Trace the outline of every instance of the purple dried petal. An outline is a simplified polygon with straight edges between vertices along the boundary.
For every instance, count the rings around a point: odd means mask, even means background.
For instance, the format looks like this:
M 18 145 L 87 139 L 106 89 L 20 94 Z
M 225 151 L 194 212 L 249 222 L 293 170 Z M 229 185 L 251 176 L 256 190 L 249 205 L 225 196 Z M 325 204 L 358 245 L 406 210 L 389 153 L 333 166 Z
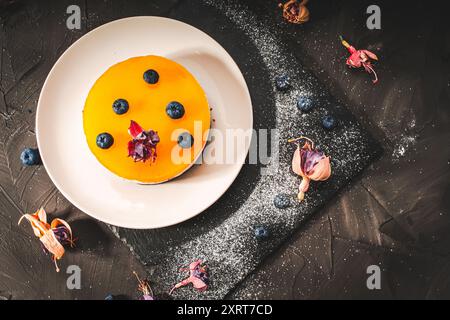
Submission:
M 198 265 L 193 271 L 192 275 L 203 281 L 206 284 L 208 284 L 209 280 L 209 276 L 207 268 L 202 266 Z
M 133 158 L 135 162 L 136 161 L 142 161 L 144 162 L 149 159 L 153 162 L 156 160 L 156 146 L 160 139 L 156 131 L 150 130 L 141 132 L 138 136 L 129 142 L 128 146 L 128 150 L 129 156 Z
M 160 139 L 157 133 L 158 132 L 156 132 L 152 130 L 150 130 L 149 132 L 148 130 L 148 135 L 150 139 L 150 141 L 154 144 L 155 144 L 159 143 Z
M 135 146 L 135 150 L 134 151 L 138 156 L 143 157 L 144 157 L 144 145 L 140 142 L 136 142 Z
M 72 244 L 72 240 L 71 238 L 70 231 L 63 225 L 61 225 L 57 227 L 52 229 L 53 233 L 54 233 L 56 238 L 63 246 L 66 245 Z
M 319 161 L 323 159 L 325 157 L 323 152 L 318 151 L 314 150 L 308 150 L 302 149 L 300 150 L 301 154 L 301 156 L 302 162 L 301 160 L 302 166 L 302 171 L 307 174 L 311 173 L 311 172 Z

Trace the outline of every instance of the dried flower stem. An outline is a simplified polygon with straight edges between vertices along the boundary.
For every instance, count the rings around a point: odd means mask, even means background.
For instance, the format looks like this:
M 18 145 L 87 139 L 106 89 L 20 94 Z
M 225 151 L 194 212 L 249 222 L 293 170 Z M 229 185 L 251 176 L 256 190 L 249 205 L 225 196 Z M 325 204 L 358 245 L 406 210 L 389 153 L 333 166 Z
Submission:
M 136 277 L 138 282 L 139 283 L 138 288 L 144 295 L 148 295 L 153 297 L 153 293 L 151 288 L 147 280 L 141 280 L 138 275 L 134 270 L 133 273 Z

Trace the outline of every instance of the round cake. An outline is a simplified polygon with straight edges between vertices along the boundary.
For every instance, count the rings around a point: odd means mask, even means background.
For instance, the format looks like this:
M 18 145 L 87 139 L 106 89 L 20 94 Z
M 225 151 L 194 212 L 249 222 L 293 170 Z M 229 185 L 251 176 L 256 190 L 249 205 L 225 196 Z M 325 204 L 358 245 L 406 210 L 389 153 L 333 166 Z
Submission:
M 200 155 L 206 143 L 210 126 L 210 110 L 205 93 L 193 75 L 178 63 L 159 56 L 132 57 L 111 67 L 95 82 L 88 95 L 83 112 L 83 126 L 89 148 L 101 164 L 120 177 L 142 183 L 153 184 L 167 181 L 180 175 L 190 167 Z

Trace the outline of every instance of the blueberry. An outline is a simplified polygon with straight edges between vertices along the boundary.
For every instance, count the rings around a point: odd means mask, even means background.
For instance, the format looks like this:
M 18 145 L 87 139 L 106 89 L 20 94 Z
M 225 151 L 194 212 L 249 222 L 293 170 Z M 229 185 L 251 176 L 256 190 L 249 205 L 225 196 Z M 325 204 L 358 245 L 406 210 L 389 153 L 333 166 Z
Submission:
M 290 88 L 290 78 L 286 75 L 282 75 L 277 77 L 276 77 L 275 81 L 276 87 L 279 91 L 285 91 Z
M 308 112 L 313 109 L 314 106 L 313 103 L 312 99 L 309 97 L 301 96 L 298 98 L 297 105 L 298 109 L 302 111 L 303 112 Z
M 106 149 L 110 148 L 113 144 L 114 143 L 114 139 L 111 134 L 107 133 L 102 133 L 98 135 L 96 139 L 96 143 L 99 148 Z
M 159 74 L 154 70 L 150 69 L 151 70 L 147 70 L 144 74 L 143 77 L 145 81 L 146 82 L 150 84 L 155 84 L 158 82 L 159 78 Z
M 169 117 L 173 119 L 177 119 L 182 118 L 185 112 L 184 106 L 180 103 L 175 101 L 169 103 L 166 108 L 166 112 Z
M 194 143 L 194 139 L 191 134 L 187 132 L 182 132 L 178 137 L 177 141 L 179 145 L 181 147 L 186 149 L 192 147 L 193 143 Z
M 109 294 L 103 299 L 106 300 L 115 300 L 115 299 L 114 295 L 110 294 Z
M 21 152 L 20 159 L 23 165 L 27 166 L 31 166 L 40 164 L 41 162 L 40 154 L 38 149 L 26 148 Z
M 290 206 L 290 197 L 286 194 L 277 194 L 274 198 L 273 203 L 276 208 L 280 209 L 284 209 Z
M 325 129 L 330 130 L 336 127 L 336 121 L 334 117 L 330 115 L 327 115 L 322 118 L 322 124 Z
M 263 240 L 268 238 L 269 236 L 269 231 L 263 226 L 256 226 L 254 230 L 255 237 L 260 240 Z
M 118 99 L 114 101 L 113 106 L 113 110 L 116 114 L 120 115 L 124 114 L 128 111 L 129 107 L 128 101 L 124 99 Z

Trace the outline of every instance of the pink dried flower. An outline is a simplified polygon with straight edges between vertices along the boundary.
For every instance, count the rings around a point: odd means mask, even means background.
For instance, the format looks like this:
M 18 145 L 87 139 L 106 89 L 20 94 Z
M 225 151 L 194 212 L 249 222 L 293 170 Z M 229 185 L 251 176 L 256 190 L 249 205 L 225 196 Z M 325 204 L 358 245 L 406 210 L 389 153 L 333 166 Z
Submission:
M 372 81 L 374 84 L 378 82 L 378 77 L 371 63 L 370 59 L 378 61 L 378 57 L 373 53 L 367 50 L 357 50 L 347 42 L 340 36 L 341 43 L 347 48 L 351 55 L 347 60 L 346 63 L 349 67 L 354 68 L 358 68 L 362 67 L 370 74 L 374 73 L 375 79 Z
M 170 294 L 176 289 L 187 285 L 192 283 L 194 288 L 201 292 L 205 291 L 207 289 L 209 281 L 209 275 L 207 266 L 203 264 L 202 260 L 198 260 L 193 262 L 189 265 L 189 277 L 175 285 L 170 291 L 169 294 Z M 186 269 L 182 269 L 179 271 L 187 271 Z
M 306 192 L 308 191 L 310 182 L 311 180 L 316 181 L 326 181 L 331 175 L 331 170 L 330 157 L 324 155 L 324 153 L 314 148 L 314 143 L 309 139 L 304 137 L 300 137 L 295 139 L 290 139 L 289 142 L 297 142 L 297 148 L 294 154 L 292 162 L 292 169 L 294 172 L 302 177 L 302 181 L 299 187 L 298 199 L 302 201 Z M 305 140 L 305 144 L 301 148 L 298 141 Z

